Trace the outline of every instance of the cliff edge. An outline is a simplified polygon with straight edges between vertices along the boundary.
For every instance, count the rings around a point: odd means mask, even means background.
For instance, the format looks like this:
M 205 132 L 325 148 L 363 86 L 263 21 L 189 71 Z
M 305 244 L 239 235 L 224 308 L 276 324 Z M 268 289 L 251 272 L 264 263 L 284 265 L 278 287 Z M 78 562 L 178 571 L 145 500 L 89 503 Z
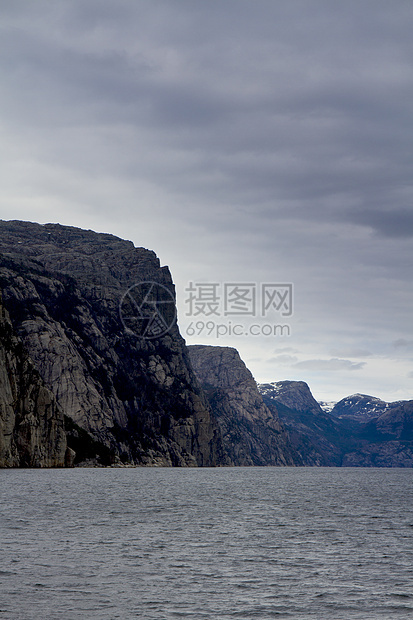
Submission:
M 208 403 L 191 368 L 185 345 L 176 325 L 175 291 L 169 269 L 161 266 L 153 252 L 111 235 L 54 224 L 41 225 L 28 222 L 0 221 L 0 287 L 13 327 L 44 383 L 65 415 L 107 447 L 124 463 L 175 466 L 209 466 L 227 463 L 217 425 L 211 415 Z

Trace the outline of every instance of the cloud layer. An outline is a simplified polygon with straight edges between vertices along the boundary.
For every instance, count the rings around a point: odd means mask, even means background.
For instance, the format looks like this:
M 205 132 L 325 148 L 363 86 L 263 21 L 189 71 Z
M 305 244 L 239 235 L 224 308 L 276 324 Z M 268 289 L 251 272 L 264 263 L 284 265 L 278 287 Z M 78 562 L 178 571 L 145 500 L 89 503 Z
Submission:
M 413 4 L 403 1 L 365 0 L 334 4 L 326 0 L 277 2 L 266 0 L 189 1 L 105 0 L 63 0 L 59 3 L 40 1 L 3 2 L 0 32 L 0 148 L 2 152 L 0 217 L 65 223 L 115 233 L 155 250 L 170 267 L 176 282 L 182 332 L 192 317 L 185 316 L 185 288 L 189 281 L 250 282 L 294 282 L 294 312 L 288 344 L 267 338 L 222 338 L 214 343 L 237 346 L 258 380 L 306 379 L 319 398 L 339 398 L 351 392 L 375 392 L 384 399 L 411 397 L 412 350 L 392 343 L 411 340 L 413 211 L 412 198 L 411 102 L 413 98 Z M 290 364 L 268 362 L 288 345 L 296 351 Z

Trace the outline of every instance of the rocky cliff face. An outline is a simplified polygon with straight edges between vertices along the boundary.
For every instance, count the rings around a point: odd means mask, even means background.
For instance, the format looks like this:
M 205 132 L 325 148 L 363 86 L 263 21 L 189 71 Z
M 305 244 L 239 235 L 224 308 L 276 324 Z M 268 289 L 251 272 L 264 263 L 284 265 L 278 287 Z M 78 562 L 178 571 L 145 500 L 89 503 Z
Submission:
M 281 420 L 288 430 L 293 447 L 300 457 L 302 465 L 317 466 L 340 466 L 342 455 L 346 445 L 346 438 L 343 434 L 338 423 L 328 413 L 324 411 L 314 398 L 307 384 L 301 381 L 281 381 L 258 385 L 259 389 L 265 403 L 270 409 L 275 406 Z
M 289 438 L 277 415 L 275 408 L 271 411 L 264 403 L 251 373 L 247 368 L 235 349 L 227 347 L 196 345 L 188 347 L 193 367 L 209 399 L 212 409 L 221 429 L 225 450 L 235 465 L 296 465 L 296 456 L 290 444 Z
M 177 328 L 174 288 L 168 268 L 161 267 L 154 253 L 115 237 L 64 226 L 0 221 L 0 288 L 4 294 L 0 312 L 0 467 L 19 466 L 41 467 L 69 465 L 81 461 L 93 464 L 129 463 L 143 465 L 189 466 L 202 465 L 324 465 L 413 467 L 413 401 L 388 403 L 358 393 L 337 403 L 330 414 L 318 405 L 305 382 L 285 381 L 261 385 L 259 392 L 252 376 L 233 348 L 197 346 L 187 348 Z M 193 372 L 190 358 L 200 381 Z
M 52 392 L 62 411 L 97 440 L 108 447 L 124 462 L 152 465 L 214 465 L 228 462 L 222 448 L 219 430 L 210 413 L 209 406 L 191 368 L 184 342 L 179 333 L 175 320 L 174 288 L 168 267 L 161 267 L 154 253 L 113 236 L 54 224 L 41 225 L 24 222 L 0 222 L 0 287 L 15 330 L 45 384 Z
M 73 455 L 67 446 L 63 415 L 51 391 L 47 388 L 24 349 L 21 342 L 15 335 L 7 313 L 0 302 L 0 467 L 59 467 L 71 464 Z

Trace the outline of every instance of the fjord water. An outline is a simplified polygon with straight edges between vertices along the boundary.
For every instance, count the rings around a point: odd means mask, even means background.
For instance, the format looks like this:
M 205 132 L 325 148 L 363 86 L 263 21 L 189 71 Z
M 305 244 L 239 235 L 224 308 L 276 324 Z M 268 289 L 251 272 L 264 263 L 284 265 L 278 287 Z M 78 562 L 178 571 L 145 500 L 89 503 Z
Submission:
M 272 468 L 171 469 L 163 468 L 46 470 L 1 470 L 1 570 L 0 619 L 14 620 L 104 620 L 140 618 L 146 620 L 164 620 L 184 618 L 188 620 L 265 620 L 274 618 L 331 620 L 413 618 L 413 534 L 412 469 Z

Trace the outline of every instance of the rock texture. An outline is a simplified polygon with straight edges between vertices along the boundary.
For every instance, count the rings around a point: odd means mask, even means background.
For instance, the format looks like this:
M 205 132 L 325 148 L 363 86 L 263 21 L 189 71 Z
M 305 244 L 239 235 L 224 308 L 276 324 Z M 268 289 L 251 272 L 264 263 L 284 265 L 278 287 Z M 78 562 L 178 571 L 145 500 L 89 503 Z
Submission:
M 331 416 L 344 420 L 353 420 L 362 423 L 368 422 L 370 420 L 377 417 L 390 408 L 397 406 L 399 403 L 388 403 L 378 398 L 371 396 L 357 393 L 347 397 L 337 402 L 331 410 Z
M 343 435 L 339 423 L 334 420 L 329 413 L 325 412 L 313 397 L 307 383 L 300 381 L 281 381 L 258 385 L 258 387 L 265 403 L 270 409 L 275 406 L 281 420 L 288 430 L 292 444 L 300 459 L 302 465 L 313 466 L 341 466 L 343 452 L 346 446 L 346 439 Z
M 14 333 L 8 314 L 0 303 L 0 467 L 61 467 L 72 463 L 73 454 L 67 446 L 63 415 L 52 393 L 45 385 L 19 340 Z
M 405 401 L 388 407 L 383 413 L 376 418 L 361 426 L 355 434 L 356 449 L 346 454 L 343 460 L 343 466 L 376 467 L 413 467 L 413 401 Z
M 64 414 L 106 446 L 123 462 L 148 465 L 185 466 L 227 464 L 218 428 L 210 413 L 209 406 L 191 368 L 185 345 L 174 320 L 174 288 L 168 267 L 161 267 L 155 253 L 110 235 L 52 224 L 42 225 L 16 221 L 8 222 L 0 221 L 0 287 L 14 327 L 45 384 L 53 393 Z M 171 328 L 157 336 L 142 338 L 143 323 L 136 320 L 140 302 L 145 295 L 155 307 L 166 309 L 163 318 Z M 137 284 L 132 296 L 126 297 L 126 313 L 121 306 L 126 291 Z M 142 291 L 143 282 L 155 283 L 151 290 Z
M 269 409 L 274 402 L 282 422 L 288 429 L 292 444 L 301 458 L 303 465 L 329 466 L 390 467 L 413 467 L 413 401 L 404 401 L 393 403 L 387 403 L 377 398 L 361 394 L 355 394 L 339 401 L 328 414 L 314 399 L 307 384 L 303 382 L 291 381 L 282 381 L 259 385 L 260 392 Z
M 390 403 L 359 393 L 337 402 L 331 412 L 317 404 L 305 382 L 284 381 L 258 385 L 233 348 L 201 346 L 186 347 L 177 327 L 174 285 L 167 267 L 161 267 L 155 253 L 113 236 L 54 224 L 41 225 L 19 221 L 0 222 L 0 288 L 4 296 L 0 309 L 0 467 L 49 467 L 79 464 L 99 465 L 122 464 L 182 466 L 249 465 L 296 465 L 413 467 L 413 401 Z
M 228 347 L 196 345 L 188 347 L 193 367 L 203 388 L 206 392 L 214 414 L 219 424 L 223 437 L 224 447 L 234 465 L 295 465 L 296 456 L 290 444 L 288 435 L 280 422 L 275 407 L 271 411 L 264 403 L 251 373 L 247 368 L 235 349 Z
M 271 397 L 272 399 L 281 403 L 290 409 L 300 412 L 310 412 L 317 416 L 322 410 L 319 404 L 314 398 L 307 383 L 303 381 L 279 381 L 260 385 L 259 386 L 260 393 Z

